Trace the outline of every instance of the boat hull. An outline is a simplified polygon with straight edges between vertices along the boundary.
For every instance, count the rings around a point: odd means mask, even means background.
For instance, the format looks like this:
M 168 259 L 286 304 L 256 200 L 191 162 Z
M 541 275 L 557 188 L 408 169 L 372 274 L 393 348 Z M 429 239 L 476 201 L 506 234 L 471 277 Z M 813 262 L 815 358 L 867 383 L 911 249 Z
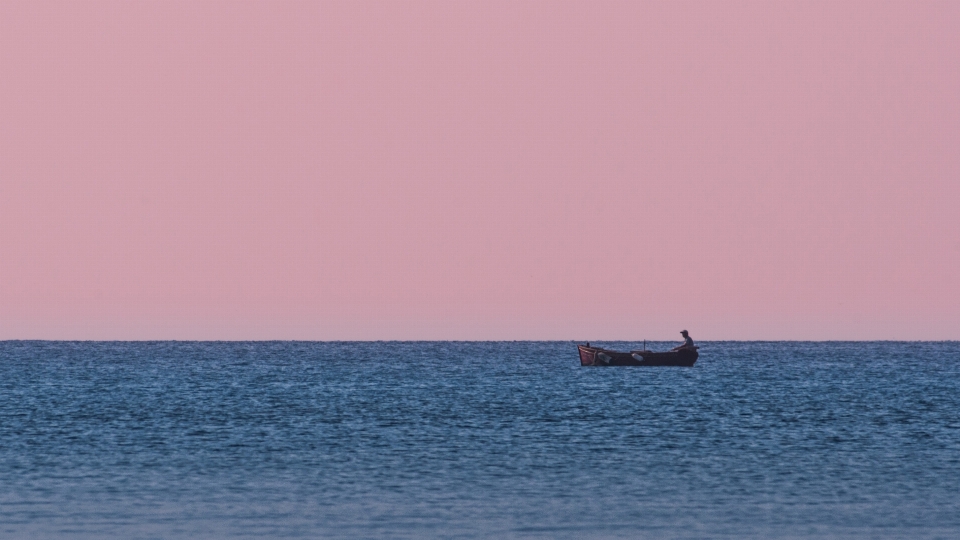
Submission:
M 614 351 L 587 345 L 578 345 L 578 349 L 582 366 L 671 366 L 692 367 L 698 358 L 698 352 L 694 349 L 685 349 L 677 351 L 660 352 L 646 351 L 636 351 L 626 352 Z M 634 357 L 638 355 L 641 359 Z

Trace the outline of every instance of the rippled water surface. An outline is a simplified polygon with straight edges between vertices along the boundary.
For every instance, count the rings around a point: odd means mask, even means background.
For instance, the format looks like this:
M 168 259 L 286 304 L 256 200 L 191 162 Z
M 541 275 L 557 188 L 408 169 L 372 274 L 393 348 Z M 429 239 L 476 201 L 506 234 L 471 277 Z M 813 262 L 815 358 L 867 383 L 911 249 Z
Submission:
M 432 537 L 628 538 L 960 538 L 960 345 L 956 343 L 704 343 L 694 368 L 581 368 L 572 342 L 272 343 L 188 343 L 0 342 L 0 538 Z M 604 343 L 611 348 L 633 348 L 636 343 Z

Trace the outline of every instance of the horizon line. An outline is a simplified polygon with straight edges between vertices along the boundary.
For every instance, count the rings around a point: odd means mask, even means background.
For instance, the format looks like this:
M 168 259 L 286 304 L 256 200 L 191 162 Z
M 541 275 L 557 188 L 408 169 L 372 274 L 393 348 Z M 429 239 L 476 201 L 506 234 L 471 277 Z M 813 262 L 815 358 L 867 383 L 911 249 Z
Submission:
M 55 343 L 157 343 L 161 342 L 184 343 L 570 343 L 639 342 L 644 341 L 654 343 L 681 341 L 674 339 L 606 339 L 584 340 L 542 339 L 480 339 L 476 340 L 464 339 L 410 339 L 406 340 L 390 339 L 342 339 L 320 340 L 298 339 L 251 339 L 247 340 L 225 339 L 61 339 L 1 338 L 0 343 L 23 343 L 32 342 Z M 855 343 L 960 343 L 960 339 L 854 339 L 848 340 L 820 339 L 712 339 L 710 340 L 697 340 L 696 343 Z

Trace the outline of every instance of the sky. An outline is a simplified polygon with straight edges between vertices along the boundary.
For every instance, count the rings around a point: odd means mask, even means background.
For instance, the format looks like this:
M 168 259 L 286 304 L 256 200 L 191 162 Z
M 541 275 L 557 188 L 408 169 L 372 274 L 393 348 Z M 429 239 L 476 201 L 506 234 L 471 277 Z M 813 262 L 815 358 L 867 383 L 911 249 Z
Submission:
M 44 2 L 0 2 L 0 339 L 608 340 L 677 339 L 685 327 L 695 340 L 960 339 L 960 2 L 728 1 L 406 1 L 400 2 L 176 1 Z

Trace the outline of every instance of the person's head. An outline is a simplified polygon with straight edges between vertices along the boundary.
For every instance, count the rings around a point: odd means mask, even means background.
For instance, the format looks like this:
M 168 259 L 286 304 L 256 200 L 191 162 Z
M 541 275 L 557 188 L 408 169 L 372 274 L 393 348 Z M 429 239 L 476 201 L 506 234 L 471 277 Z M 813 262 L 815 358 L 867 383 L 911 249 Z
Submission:
M 688 337 L 688 332 L 687 330 L 683 330 L 680 332 L 684 337 Z

